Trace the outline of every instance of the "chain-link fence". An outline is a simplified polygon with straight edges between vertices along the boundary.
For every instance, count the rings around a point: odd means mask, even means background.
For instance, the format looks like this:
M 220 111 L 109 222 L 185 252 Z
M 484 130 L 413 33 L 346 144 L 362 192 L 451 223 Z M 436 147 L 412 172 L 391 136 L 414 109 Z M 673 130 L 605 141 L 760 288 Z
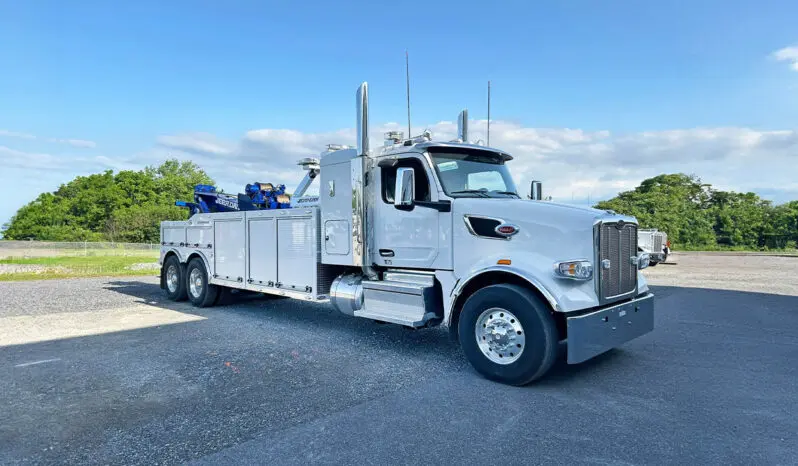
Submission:
M 53 257 L 66 256 L 157 256 L 160 246 L 159 244 L 122 243 L 112 242 L 56 242 L 34 241 L 6 241 L 0 240 L 0 259 L 9 258 Z

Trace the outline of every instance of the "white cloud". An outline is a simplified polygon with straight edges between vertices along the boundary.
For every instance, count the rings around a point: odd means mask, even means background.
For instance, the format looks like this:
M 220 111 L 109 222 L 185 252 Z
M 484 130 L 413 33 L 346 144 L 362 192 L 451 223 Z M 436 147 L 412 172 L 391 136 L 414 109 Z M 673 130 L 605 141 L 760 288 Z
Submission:
M 779 61 L 784 61 L 788 62 L 793 70 L 798 71 L 798 45 L 783 48 L 772 53 L 773 58 Z
M 93 141 L 77 139 L 67 139 L 51 138 L 46 139 L 48 142 L 64 144 L 79 148 L 94 148 L 98 145 Z
M 607 199 L 624 190 L 632 189 L 644 179 L 658 174 L 683 172 L 696 175 L 720 189 L 757 192 L 777 202 L 798 199 L 798 185 L 793 168 L 798 165 L 798 130 L 766 131 L 734 127 L 681 129 L 615 134 L 610 132 L 563 128 L 533 128 L 506 121 L 491 121 L 491 145 L 513 154 L 514 160 L 509 165 L 522 195 L 528 194 L 530 180 L 543 180 L 545 194 L 563 202 Z M 3 165 L 17 167 L 36 173 L 60 171 L 69 177 L 106 170 L 140 169 L 147 165 L 156 165 L 170 158 L 195 161 L 226 191 L 237 192 L 247 183 L 255 181 L 282 183 L 292 190 L 305 174 L 295 163 L 300 158 L 317 155 L 330 143 L 355 145 L 355 129 L 347 128 L 336 131 L 313 133 L 284 129 L 260 129 L 247 132 L 237 141 L 227 141 L 205 133 L 160 136 L 154 148 L 126 157 L 109 155 L 80 157 L 25 152 L 0 145 L 0 159 Z M 433 140 L 446 141 L 456 138 L 456 124 L 445 121 L 427 126 L 433 135 Z M 383 132 L 390 130 L 401 130 L 399 123 L 373 125 L 371 147 L 381 147 Z M 472 120 L 469 124 L 471 141 L 487 139 L 486 120 Z
M 203 154 L 218 155 L 227 155 L 232 153 L 235 147 L 234 145 L 221 141 L 214 135 L 207 133 L 187 133 L 189 134 L 167 135 L 157 137 L 157 143 L 163 147 L 187 152 Z
M 17 168 L 31 171 L 36 173 L 53 172 L 59 172 L 73 176 L 80 174 L 85 175 L 109 169 L 116 170 L 123 169 L 123 162 L 103 156 L 90 156 L 57 155 L 46 153 L 24 151 L 0 145 L 0 164 L 4 167 Z M 133 168 L 138 170 L 140 166 L 132 167 L 127 165 L 128 169 Z
M 94 148 L 98 145 L 93 141 L 78 139 L 74 139 L 54 138 L 50 137 L 46 138 L 41 138 L 32 134 L 12 131 L 3 129 L 0 129 L 0 136 L 31 140 L 38 140 L 40 139 L 52 143 L 64 144 L 80 148 Z
M 0 158 L 4 167 L 19 168 L 37 170 L 47 170 L 51 168 L 58 168 L 59 164 L 57 158 L 49 154 L 28 152 L 18 150 L 4 146 L 0 146 Z
M 735 127 L 680 129 L 617 134 L 606 131 L 589 131 L 567 128 L 532 128 L 505 121 L 491 121 L 491 145 L 515 155 L 510 166 L 522 194 L 527 194 L 530 180 L 543 180 L 546 193 L 563 202 L 589 198 L 593 201 L 614 196 L 617 192 L 634 188 L 645 178 L 664 173 L 682 172 L 697 175 L 721 189 L 762 192 L 776 201 L 798 199 L 798 190 L 793 172 L 778 168 L 798 165 L 798 130 L 765 131 Z M 246 182 L 261 181 L 284 183 L 291 189 L 304 175 L 295 163 L 299 158 L 318 155 L 328 143 L 355 145 L 355 129 L 349 128 L 331 132 L 309 133 L 286 129 L 260 129 L 247 132 L 239 142 L 226 142 L 204 136 L 200 140 L 184 141 L 179 152 L 159 150 L 140 155 L 154 164 L 170 156 L 190 158 L 200 165 L 228 191 L 239 190 Z M 446 141 L 456 138 L 456 125 L 448 120 L 427 126 L 435 140 Z M 375 126 L 370 136 L 372 147 L 381 147 L 383 132 L 403 129 L 396 122 Z M 471 141 L 487 139 L 485 120 L 471 120 L 469 127 Z M 225 150 L 211 150 L 203 144 L 209 141 Z
M 11 131 L 3 129 L 0 129 L 0 136 L 12 137 L 16 138 L 27 139 L 35 139 L 35 136 L 31 134 Z

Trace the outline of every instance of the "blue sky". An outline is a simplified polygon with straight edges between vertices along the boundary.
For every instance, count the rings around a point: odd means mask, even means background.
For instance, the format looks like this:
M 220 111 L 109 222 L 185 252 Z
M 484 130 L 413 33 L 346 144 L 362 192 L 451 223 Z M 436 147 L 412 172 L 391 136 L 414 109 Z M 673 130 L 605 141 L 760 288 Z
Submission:
M 139 168 L 171 156 L 194 159 L 231 192 L 260 176 L 285 177 L 274 181 L 290 183 L 297 178 L 290 165 L 302 152 L 321 150 L 325 142 L 349 142 L 354 124 L 354 90 L 362 80 L 370 81 L 373 124 L 378 130 L 405 123 L 404 50 L 410 51 L 413 125 L 448 137 L 458 110 L 467 105 L 477 133 L 484 125 L 486 80 L 493 81 L 492 140 L 517 154 L 519 179 L 543 178 L 560 200 L 607 197 L 661 171 L 688 171 L 728 189 L 757 190 L 777 202 L 798 197 L 798 64 L 798 3 L 793 1 L 603 2 L 405 2 L 384 7 L 375 2 L 323 2 L 311 3 L 235 1 L 152 2 L 0 0 L 0 160 L 4 160 L 0 223 L 43 190 L 53 190 L 76 175 L 110 169 Z M 763 167 L 762 161 L 781 163 L 781 170 Z

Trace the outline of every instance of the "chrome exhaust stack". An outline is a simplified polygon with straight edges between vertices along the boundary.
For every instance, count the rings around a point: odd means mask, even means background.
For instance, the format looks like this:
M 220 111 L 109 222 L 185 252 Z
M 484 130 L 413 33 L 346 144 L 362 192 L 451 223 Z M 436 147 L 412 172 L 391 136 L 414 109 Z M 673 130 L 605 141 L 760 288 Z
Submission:
M 358 89 L 356 96 L 357 96 L 357 152 L 359 156 L 368 156 L 370 147 L 369 148 L 368 125 L 368 86 L 367 82 L 363 82 Z
M 542 187 L 542 182 L 535 180 L 530 182 L 530 194 L 529 199 L 534 200 L 539 200 L 537 201 L 543 200 Z
M 371 231 L 369 211 L 373 201 L 372 191 L 367 184 L 367 174 L 371 167 L 369 138 L 368 95 L 368 82 L 363 82 L 358 89 L 356 96 L 357 104 L 357 151 L 358 157 L 351 161 L 351 177 L 353 193 L 353 217 L 352 221 L 353 235 L 353 265 L 360 266 L 364 276 L 368 279 L 377 279 L 378 275 L 372 266 L 370 247 L 371 241 L 369 237 Z

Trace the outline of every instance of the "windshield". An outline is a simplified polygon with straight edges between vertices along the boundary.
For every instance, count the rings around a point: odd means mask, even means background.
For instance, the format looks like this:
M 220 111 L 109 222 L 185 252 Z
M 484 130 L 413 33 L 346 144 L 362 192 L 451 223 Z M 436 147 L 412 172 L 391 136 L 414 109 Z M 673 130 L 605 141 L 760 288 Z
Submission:
M 443 188 L 447 195 L 454 197 L 518 197 L 516 187 L 504 162 L 495 155 L 489 152 L 474 150 L 460 152 L 448 152 L 430 151 L 430 155 Z

